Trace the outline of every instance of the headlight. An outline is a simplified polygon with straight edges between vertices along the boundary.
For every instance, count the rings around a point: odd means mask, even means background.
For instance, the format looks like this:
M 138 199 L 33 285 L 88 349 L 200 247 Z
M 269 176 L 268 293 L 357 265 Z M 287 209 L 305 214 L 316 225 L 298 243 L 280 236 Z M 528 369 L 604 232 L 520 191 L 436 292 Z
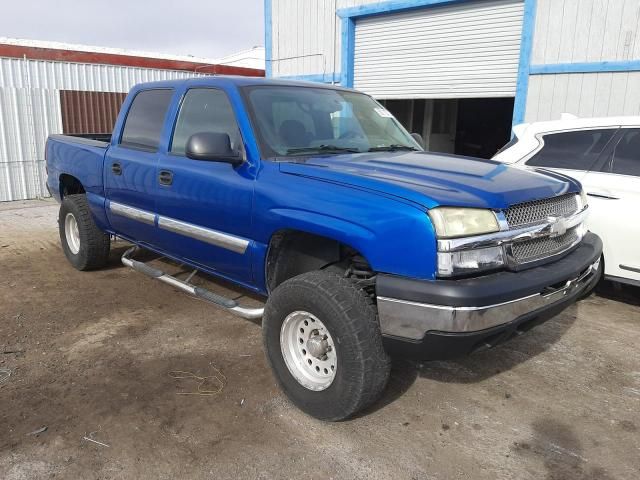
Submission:
M 469 273 L 477 273 L 483 271 L 501 268 L 504 264 L 503 250 L 501 246 L 486 248 L 448 252 L 438 252 L 438 276 L 443 277 L 462 275 Z
M 490 210 L 467 208 L 440 207 L 430 210 L 428 213 L 434 225 L 438 238 L 451 238 L 477 235 L 496 232 L 500 230 L 498 222 L 494 213 Z

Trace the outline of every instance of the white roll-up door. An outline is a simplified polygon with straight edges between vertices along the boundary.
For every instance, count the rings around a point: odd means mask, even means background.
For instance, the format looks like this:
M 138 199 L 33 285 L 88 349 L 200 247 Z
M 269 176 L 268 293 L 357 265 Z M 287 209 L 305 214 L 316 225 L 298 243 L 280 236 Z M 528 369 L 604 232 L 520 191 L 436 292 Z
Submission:
M 414 10 L 409 12 L 377 16 L 357 20 L 355 26 L 354 71 L 354 87 L 379 98 L 450 98 L 505 97 L 515 96 L 523 20 L 523 0 L 503 0 L 499 1 L 482 1 L 445 7 L 433 7 Z

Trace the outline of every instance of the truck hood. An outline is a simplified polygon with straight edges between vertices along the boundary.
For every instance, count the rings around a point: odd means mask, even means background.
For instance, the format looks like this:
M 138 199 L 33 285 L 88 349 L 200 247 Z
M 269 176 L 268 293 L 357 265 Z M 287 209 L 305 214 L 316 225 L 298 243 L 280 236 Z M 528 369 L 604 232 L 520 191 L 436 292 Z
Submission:
M 517 203 L 550 197 L 570 192 L 579 192 L 580 184 L 564 176 L 547 172 L 527 171 L 493 161 L 452 155 L 421 152 L 380 152 L 363 154 L 305 157 L 279 163 L 280 171 L 286 174 L 297 175 L 375 192 L 383 195 L 400 198 L 427 208 L 450 206 L 503 209 Z

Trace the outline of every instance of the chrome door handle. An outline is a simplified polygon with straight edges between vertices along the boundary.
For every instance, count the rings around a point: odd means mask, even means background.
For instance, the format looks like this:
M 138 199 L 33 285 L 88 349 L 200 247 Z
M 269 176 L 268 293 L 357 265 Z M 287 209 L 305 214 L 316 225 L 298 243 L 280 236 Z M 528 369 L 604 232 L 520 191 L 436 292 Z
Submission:
M 587 192 L 587 195 L 592 197 L 610 200 L 617 200 L 620 198 L 604 192 L 592 191 L 594 192 Z

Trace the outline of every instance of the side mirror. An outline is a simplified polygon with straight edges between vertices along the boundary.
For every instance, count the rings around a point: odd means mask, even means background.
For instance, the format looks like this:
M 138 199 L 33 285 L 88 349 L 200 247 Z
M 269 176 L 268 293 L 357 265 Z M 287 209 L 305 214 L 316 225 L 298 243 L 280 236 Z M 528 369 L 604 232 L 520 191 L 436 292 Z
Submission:
M 242 157 L 232 150 L 231 143 L 229 135 L 225 133 L 207 132 L 201 132 L 191 135 L 186 144 L 185 153 L 188 158 L 199 160 L 229 163 L 233 165 L 240 165 L 243 161 Z
M 424 149 L 425 148 L 424 141 L 421 135 L 417 133 L 411 133 L 412 138 Z

